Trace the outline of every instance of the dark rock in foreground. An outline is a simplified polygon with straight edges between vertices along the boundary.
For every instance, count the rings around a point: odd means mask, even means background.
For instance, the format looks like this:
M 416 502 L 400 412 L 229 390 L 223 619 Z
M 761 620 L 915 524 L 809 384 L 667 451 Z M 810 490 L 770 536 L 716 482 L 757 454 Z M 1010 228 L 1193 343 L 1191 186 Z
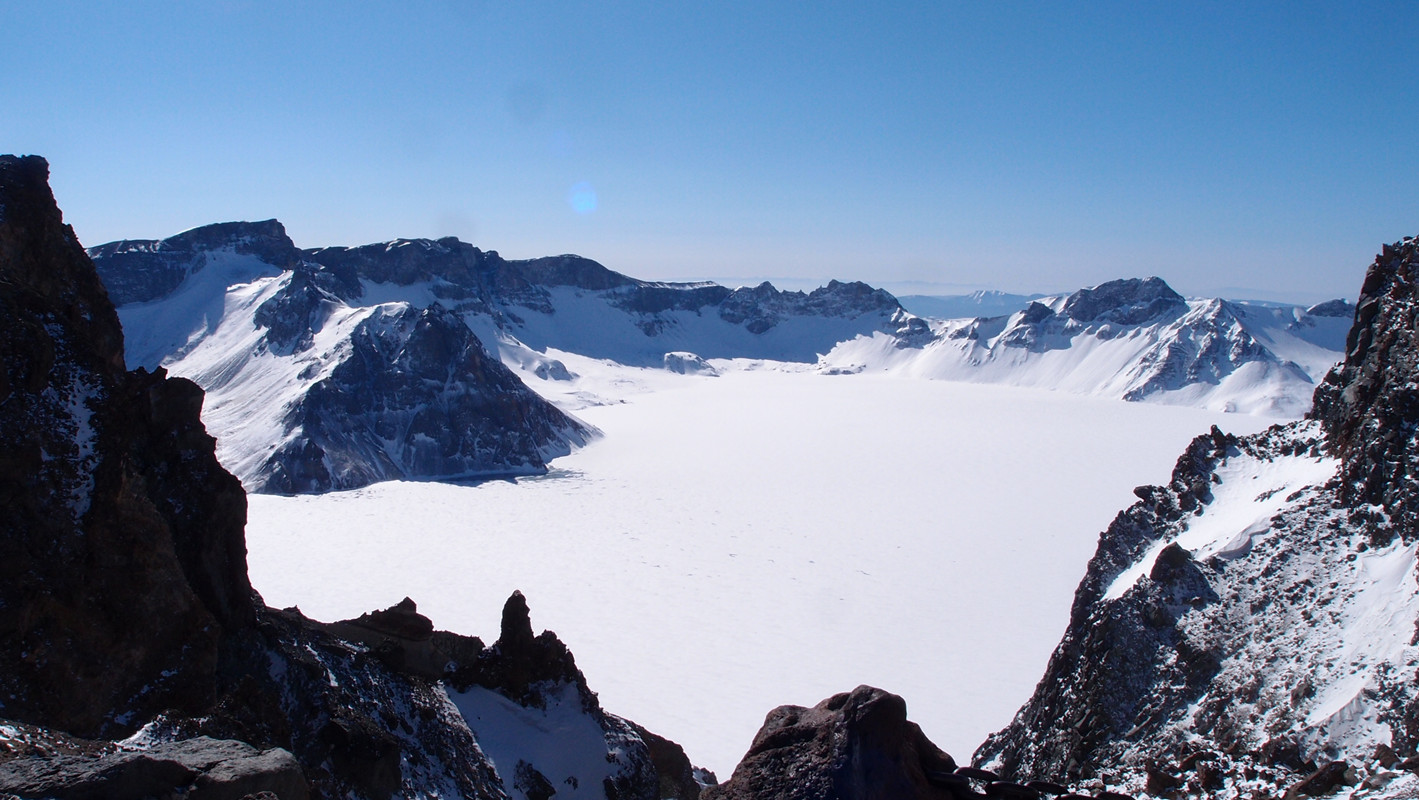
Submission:
M 47 184 L 48 166 L 42 158 L 0 158 L 0 493 L 0 716 L 51 725 L 82 736 L 107 736 L 167 708 L 196 713 L 214 702 L 215 673 L 223 638 L 254 623 L 255 610 L 245 562 L 245 495 L 237 481 L 220 467 L 200 419 L 203 392 L 189 381 L 124 369 L 122 336 L 117 316 L 72 229 L 64 225 Z
M 929 773 L 951 773 L 956 766 L 952 758 L 929 741 L 917 725 L 907 719 L 905 702 L 900 697 L 872 687 L 864 686 L 826 699 L 811 709 L 785 705 L 770 712 L 749 750 L 728 781 L 702 793 L 707 800 L 953 800 L 951 791 L 928 780 Z
M 189 800 L 234 800 L 264 792 L 285 800 L 305 800 L 310 791 L 299 764 L 290 752 L 277 748 L 262 751 L 242 742 L 198 737 L 184 741 L 158 744 L 144 749 L 116 750 L 97 757 L 76 754 L 16 759 L 0 767 L 0 796 L 9 795 L 20 798 L 53 798 L 57 800 L 121 800 L 160 797 L 183 797 Z

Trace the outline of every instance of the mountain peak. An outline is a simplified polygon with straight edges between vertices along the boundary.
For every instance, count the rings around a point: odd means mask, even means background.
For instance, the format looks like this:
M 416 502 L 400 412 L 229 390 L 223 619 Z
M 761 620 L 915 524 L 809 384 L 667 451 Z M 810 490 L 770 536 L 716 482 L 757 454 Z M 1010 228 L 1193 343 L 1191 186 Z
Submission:
M 200 226 L 160 240 L 119 240 L 88 249 L 88 255 L 100 266 L 102 279 L 115 305 L 150 301 L 170 295 L 191 275 L 200 271 L 208 264 L 212 254 L 224 251 L 255 258 L 267 264 L 288 270 L 301 262 L 301 254 L 279 221 L 270 219 L 256 222 L 236 221 Z
M 1151 277 L 1144 279 L 1122 279 L 1110 281 L 1075 293 L 1066 300 L 1062 309 L 1064 315 L 1081 322 L 1109 322 L 1128 325 L 1140 324 L 1168 313 L 1179 313 L 1187 309 L 1186 300 L 1159 277 Z

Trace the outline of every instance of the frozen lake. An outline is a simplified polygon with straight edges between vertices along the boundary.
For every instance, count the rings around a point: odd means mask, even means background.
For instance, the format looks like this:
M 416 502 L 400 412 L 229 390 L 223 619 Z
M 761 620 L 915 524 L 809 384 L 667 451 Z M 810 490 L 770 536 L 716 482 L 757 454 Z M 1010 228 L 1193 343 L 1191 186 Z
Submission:
M 731 371 L 716 379 L 626 371 L 625 383 L 641 387 L 619 404 L 578 408 L 575 413 L 605 431 L 605 438 L 555 464 L 549 476 L 467 486 L 392 482 L 346 493 L 290 498 L 252 495 L 247 533 L 251 581 L 273 607 L 297 606 L 317 620 L 348 618 L 411 596 L 439 628 L 495 640 L 502 603 L 515 588 L 527 595 L 535 630 L 552 629 L 570 648 L 605 708 L 683 744 L 692 760 L 727 778 L 771 707 L 786 703 L 808 705 L 866 682 L 905 696 L 911 716 L 935 742 L 963 762 L 987 734 L 1005 725 L 1033 688 L 1065 626 L 1072 595 L 1101 530 L 1130 502 L 1135 485 L 1164 482 L 1186 443 L 1213 424 L 1238 434 L 1261 430 L 1272 420 L 1018 388 L 863 375 L 827 376 L 807 372 Z

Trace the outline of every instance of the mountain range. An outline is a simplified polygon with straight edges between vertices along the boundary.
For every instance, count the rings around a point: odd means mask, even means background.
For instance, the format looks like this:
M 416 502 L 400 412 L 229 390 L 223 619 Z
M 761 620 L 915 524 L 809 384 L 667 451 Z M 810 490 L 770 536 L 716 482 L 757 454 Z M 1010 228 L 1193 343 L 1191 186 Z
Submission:
M 208 225 L 166 239 L 114 242 L 89 249 L 127 332 L 127 361 L 191 378 L 208 392 L 204 420 L 217 436 L 219 457 L 251 491 L 285 493 L 343 490 L 393 478 L 457 480 L 544 472 L 549 460 L 585 443 L 597 433 L 546 399 L 590 396 L 564 362 L 570 354 L 635 367 L 713 376 L 716 361 L 756 359 L 810 364 L 828 375 L 880 370 L 918 377 L 1003 383 L 1292 418 L 1305 413 L 1314 384 L 1337 359 L 1353 309 L 1342 300 L 1308 309 L 1252 306 L 1220 300 L 1185 300 L 1158 278 L 1114 281 L 1065 296 L 1032 300 L 1024 310 L 1006 315 L 944 321 L 914 316 L 882 289 L 834 281 L 809 293 L 779 291 L 769 284 L 734 289 L 712 284 L 638 281 L 577 255 L 511 261 L 454 239 L 395 241 L 358 247 L 296 248 L 278 221 Z

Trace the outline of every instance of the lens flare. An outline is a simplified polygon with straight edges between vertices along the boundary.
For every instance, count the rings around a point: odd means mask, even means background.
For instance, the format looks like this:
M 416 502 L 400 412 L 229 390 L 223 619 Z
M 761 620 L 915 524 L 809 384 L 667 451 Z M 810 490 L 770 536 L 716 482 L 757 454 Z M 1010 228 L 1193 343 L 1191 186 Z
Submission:
M 594 212 L 597 207 L 597 199 L 596 192 L 588 182 L 580 182 L 571 187 L 567 197 L 568 202 L 577 214 L 588 214 Z

